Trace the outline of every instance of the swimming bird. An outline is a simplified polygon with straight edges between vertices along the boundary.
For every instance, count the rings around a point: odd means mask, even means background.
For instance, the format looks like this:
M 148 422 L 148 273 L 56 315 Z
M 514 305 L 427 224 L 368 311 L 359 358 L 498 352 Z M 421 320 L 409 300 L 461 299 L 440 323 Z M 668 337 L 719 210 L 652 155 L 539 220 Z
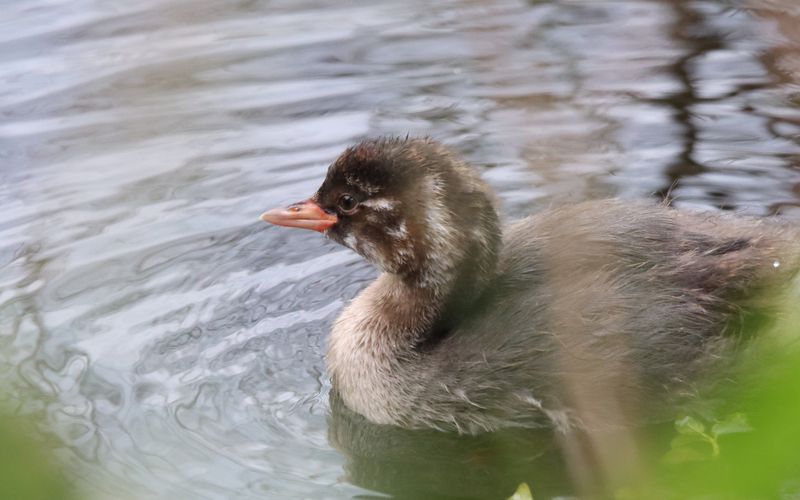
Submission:
M 266 212 L 260 218 L 273 224 L 314 230 L 355 251 L 383 272 L 342 311 L 332 329 L 326 359 L 334 389 L 349 408 L 376 423 L 412 428 L 432 428 L 473 434 L 507 427 L 550 425 L 560 428 L 597 425 L 646 415 L 697 389 L 699 383 L 729 361 L 748 331 L 747 324 L 769 312 L 770 297 L 794 280 L 800 267 L 800 230 L 782 221 L 683 211 L 661 204 L 610 199 L 558 206 L 511 223 L 501 224 L 493 194 L 474 168 L 446 146 L 427 138 L 379 138 L 365 140 L 347 149 L 330 166 L 320 187 L 310 199 Z

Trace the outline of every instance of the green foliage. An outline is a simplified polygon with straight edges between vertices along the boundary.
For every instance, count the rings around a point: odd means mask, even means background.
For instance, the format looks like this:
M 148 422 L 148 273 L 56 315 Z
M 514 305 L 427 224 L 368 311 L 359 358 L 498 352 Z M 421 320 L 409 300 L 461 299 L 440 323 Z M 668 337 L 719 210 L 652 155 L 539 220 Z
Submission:
M 744 371 L 738 375 L 741 385 L 728 403 L 740 411 L 710 423 L 694 416 L 683 416 L 675 422 L 676 433 L 656 472 L 640 498 L 679 499 L 795 499 L 800 497 L 800 388 L 800 350 L 796 339 L 800 336 L 800 320 L 785 323 L 759 345 L 757 351 L 744 361 Z
M 506 500 L 534 500 L 531 492 L 529 486 L 525 483 L 521 483 L 518 487 L 514 494 Z
M 75 498 L 71 486 L 57 468 L 55 462 L 46 450 L 51 447 L 43 445 L 42 436 L 36 436 L 32 428 L 30 420 L 23 420 L 19 418 L 2 415 L 0 419 L 0 498 L 19 500 L 69 500 Z
M 663 458 L 664 463 L 671 464 L 712 459 L 720 457 L 720 447 L 719 440 L 720 436 L 748 432 L 753 430 L 743 413 L 734 413 L 722 420 L 717 421 L 711 425 L 708 431 L 706 425 L 698 419 L 691 416 L 685 416 L 674 422 L 678 434 L 672 440 L 670 449 Z
M 723 418 L 692 415 L 683 415 L 676 419 L 668 449 L 659 451 L 652 468 L 642 467 L 642 476 L 617 489 L 612 496 L 617 500 L 735 500 L 800 499 L 800 305 L 787 311 L 794 317 L 775 328 L 769 336 L 756 340 L 740 361 L 741 371 L 736 374 L 737 386 L 725 399 L 727 408 L 736 410 Z M 527 498 L 518 490 L 514 500 Z

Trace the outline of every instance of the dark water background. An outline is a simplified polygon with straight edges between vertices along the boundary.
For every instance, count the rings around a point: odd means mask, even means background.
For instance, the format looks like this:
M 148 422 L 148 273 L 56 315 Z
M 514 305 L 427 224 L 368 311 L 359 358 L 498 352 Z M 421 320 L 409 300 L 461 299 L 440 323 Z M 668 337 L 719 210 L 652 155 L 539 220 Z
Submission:
M 523 477 L 539 498 L 570 493 L 564 470 L 548 436 L 491 436 L 464 440 L 434 433 L 405 433 L 329 417 L 328 383 L 322 358 L 329 326 L 342 306 L 376 274 L 356 256 L 314 234 L 268 227 L 256 219 L 263 209 L 306 197 L 317 187 L 329 162 L 349 143 L 374 134 L 430 135 L 456 148 L 481 169 L 512 218 L 558 203 L 606 197 L 658 198 L 671 189 L 678 206 L 800 217 L 800 1 L 508 1 L 374 2 L 158 0 L 0 0 L 0 375 L 7 408 L 44 419 L 59 439 L 58 457 L 89 498 L 144 499 L 349 498 L 383 492 L 410 498 L 506 498 Z

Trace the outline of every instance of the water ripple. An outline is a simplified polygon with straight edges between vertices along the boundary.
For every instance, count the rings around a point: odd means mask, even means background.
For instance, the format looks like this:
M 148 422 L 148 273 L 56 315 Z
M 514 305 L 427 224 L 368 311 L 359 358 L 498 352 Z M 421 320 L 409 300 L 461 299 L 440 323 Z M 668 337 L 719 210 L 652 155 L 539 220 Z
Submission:
M 541 496 L 570 494 L 556 459 L 536 440 L 515 453 L 496 444 L 529 443 L 528 438 L 467 440 L 374 428 L 331 411 L 323 359 L 327 334 L 337 313 L 376 273 L 355 255 L 315 235 L 265 227 L 256 219 L 263 210 L 312 195 L 330 162 L 344 146 L 369 134 L 430 135 L 451 144 L 479 167 L 511 215 L 522 215 L 561 201 L 617 196 L 630 198 L 659 197 L 670 189 L 678 205 L 800 217 L 800 12 L 790 0 L 752 1 L 737 11 L 718 1 L 525 2 L 512 0 L 349 4 L 336 6 L 313 1 L 185 0 L 122 2 L 34 0 L 6 3 L 0 14 L 0 307 L 0 372 L 6 401 L 21 413 L 43 415 L 61 442 L 57 453 L 88 494 L 97 498 L 347 498 L 370 494 L 359 486 L 405 498 L 507 497 L 527 466 Z

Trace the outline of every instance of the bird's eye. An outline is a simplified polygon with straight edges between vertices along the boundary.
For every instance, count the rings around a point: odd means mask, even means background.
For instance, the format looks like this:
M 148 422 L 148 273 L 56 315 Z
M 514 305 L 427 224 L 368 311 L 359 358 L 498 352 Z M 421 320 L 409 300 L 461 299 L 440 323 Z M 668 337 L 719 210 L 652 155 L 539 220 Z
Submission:
M 338 201 L 338 206 L 342 211 L 346 212 L 350 212 L 355 209 L 357 204 L 355 199 L 351 195 L 347 194 L 343 194 Z

